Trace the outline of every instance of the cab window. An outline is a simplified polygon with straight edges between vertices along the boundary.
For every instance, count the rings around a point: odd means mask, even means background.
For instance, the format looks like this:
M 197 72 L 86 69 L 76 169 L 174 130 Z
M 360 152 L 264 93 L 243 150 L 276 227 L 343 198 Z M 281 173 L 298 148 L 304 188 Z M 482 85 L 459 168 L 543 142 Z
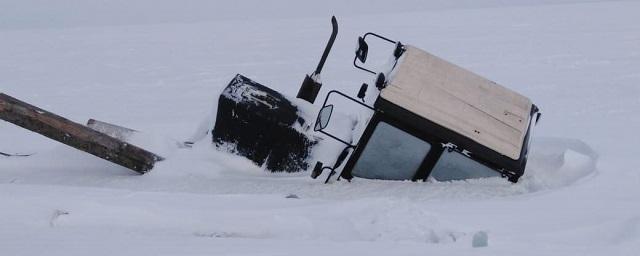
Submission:
M 357 177 L 372 179 L 397 180 L 411 180 L 414 176 L 431 148 L 431 145 L 425 141 L 395 127 L 385 122 L 379 122 L 364 148 L 351 173 Z
M 501 176 L 500 173 L 466 156 L 456 151 L 445 150 L 432 170 L 430 176 L 438 181 L 444 181 L 459 180 Z

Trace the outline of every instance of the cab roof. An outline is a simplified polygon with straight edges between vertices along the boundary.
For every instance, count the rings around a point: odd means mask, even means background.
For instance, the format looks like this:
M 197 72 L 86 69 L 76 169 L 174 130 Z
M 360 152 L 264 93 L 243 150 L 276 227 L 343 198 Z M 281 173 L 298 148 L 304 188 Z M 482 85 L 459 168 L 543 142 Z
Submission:
M 530 99 L 498 84 L 413 46 L 406 45 L 405 50 L 392 72 L 386 87 L 381 92 L 380 97 L 390 102 L 470 139 L 514 160 L 519 159 L 527 132 L 531 121 L 531 112 L 533 105 Z

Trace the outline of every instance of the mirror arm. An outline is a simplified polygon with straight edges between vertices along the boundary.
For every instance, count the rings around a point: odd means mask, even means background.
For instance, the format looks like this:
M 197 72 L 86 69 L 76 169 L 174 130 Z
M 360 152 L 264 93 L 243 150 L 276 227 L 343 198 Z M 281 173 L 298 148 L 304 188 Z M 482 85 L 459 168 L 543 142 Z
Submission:
M 366 42 L 366 37 L 370 35 L 378 38 L 387 42 L 394 44 L 398 47 L 402 47 L 403 45 L 402 44 L 398 42 L 372 32 L 366 32 L 363 37 L 362 35 L 362 40 Z M 372 74 L 376 75 L 376 72 L 373 71 L 358 65 L 357 60 L 358 56 L 356 55 L 354 58 L 353 65 L 357 68 Z M 397 59 L 404 52 L 403 48 L 397 48 L 394 52 L 394 55 Z
M 366 39 L 367 36 L 370 35 L 377 37 L 388 42 L 393 44 L 397 44 L 397 42 L 380 35 L 376 34 L 377 33 L 367 32 L 363 37 L 363 39 Z
M 323 107 L 327 105 L 326 104 L 329 98 L 332 93 L 336 93 L 349 99 L 350 100 L 355 102 L 373 111 L 375 111 L 376 110 L 372 107 L 357 100 L 339 91 L 335 90 L 330 90 L 332 91 L 328 92 L 326 97 L 323 103 Z
M 355 148 L 356 145 L 353 145 L 337 137 L 326 132 L 322 130 L 319 130 L 317 131 L 332 138 L 344 144 L 348 147 L 353 148 Z
M 335 168 L 332 168 L 328 166 L 320 167 L 317 166 L 322 164 L 321 162 L 317 162 L 311 177 L 314 179 L 315 179 L 321 175 L 324 171 L 325 169 L 329 169 L 330 171 L 329 175 L 327 177 L 324 182 L 324 184 L 327 184 L 333 175 L 337 174 L 337 171 L 336 173 Z M 338 179 L 340 178 L 339 176 Z
M 332 176 L 336 174 L 336 171 L 334 169 L 328 168 L 332 170 L 331 171 L 327 177 L 324 183 L 327 184 L 328 184 L 328 183 Z
M 354 57 L 353 65 L 357 68 L 367 72 L 375 75 L 376 74 L 375 72 L 358 65 L 357 62 L 357 56 Z
M 336 93 L 354 102 L 371 110 L 375 112 L 375 108 L 372 107 L 353 98 L 339 91 L 335 90 L 330 90 L 332 91 L 328 92 L 323 103 L 323 108 L 327 106 L 327 102 L 329 98 L 332 93 Z M 345 141 L 344 140 L 337 137 L 324 131 L 324 128 L 323 128 L 316 131 L 328 136 L 346 145 L 347 147 L 354 148 L 357 146 Z M 316 122 L 320 121 L 317 117 Z

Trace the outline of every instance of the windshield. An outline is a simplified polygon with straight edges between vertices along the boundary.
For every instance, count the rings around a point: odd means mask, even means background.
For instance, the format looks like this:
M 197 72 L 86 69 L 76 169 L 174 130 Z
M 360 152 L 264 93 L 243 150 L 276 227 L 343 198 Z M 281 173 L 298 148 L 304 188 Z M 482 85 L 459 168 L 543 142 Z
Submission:
M 413 178 L 431 148 L 430 144 L 387 123 L 383 122 L 379 122 L 353 169 L 352 174 L 357 177 L 373 179 L 398 180 L 409 180 Z

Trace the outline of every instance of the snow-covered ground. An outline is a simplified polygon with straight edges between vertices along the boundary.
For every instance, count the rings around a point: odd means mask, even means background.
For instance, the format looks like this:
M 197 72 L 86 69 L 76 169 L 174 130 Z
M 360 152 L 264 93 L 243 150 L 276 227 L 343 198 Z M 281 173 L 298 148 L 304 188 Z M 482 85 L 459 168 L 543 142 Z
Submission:
M 640 245 L 640 161 L 637 146 L 640 142 L 640 20 L 640 2 L 549 1 L 539 0 L 505 1 L 338 1 L 239 0 L 226 3 L 200 1 L 47 1 L 30 0 L 24 1 L 0 1 L 0 91 L 82 123 L 90 117 L 144 131 L 141 142 L 168 158 L 142 177 L 128 170 L 0 121 L 0 152 L 36 154 L 27 158 L 0 157 L 0 255 L 432 255 L 637 255 Z M 526 174 L 517 185 L 498 179 L 442 183 L 391 182 L 356 179 L 351 183 L 337 182 L 325 185 L 304 173 L 294 175 L 268 174 L 244 159 L 214 150 L 207 140 L 190 149 L 177 149 L 174 142 L 189 138 L 216 107 L 219 93 L 238 72 L 288 95 L 295 95 L 305 74 L 313 70 L 328 37 L 330 14 L 337 14 L 341 31 L 323 72 L 323 96 L 329 88 L 355 93 L 362 82 L 371 78 L 351 67 L 356 36 L 371 30 L 419 47 L 531 97 L 544 113 L 535 133 L 533 150 Z M 472 240 L 486 233 L 488 246 L 473 248 Z

